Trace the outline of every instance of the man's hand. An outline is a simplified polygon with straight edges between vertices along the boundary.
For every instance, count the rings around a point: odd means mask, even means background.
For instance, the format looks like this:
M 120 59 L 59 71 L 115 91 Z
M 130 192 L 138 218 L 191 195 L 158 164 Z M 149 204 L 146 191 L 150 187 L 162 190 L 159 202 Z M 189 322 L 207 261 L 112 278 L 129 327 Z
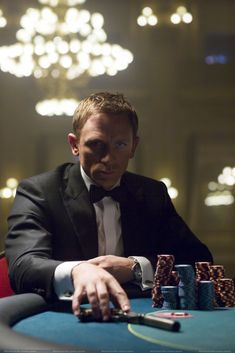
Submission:
M 133 265 L 134 265 L 134 260 L 130 258 L 116 256 L 114 255 L 104 255 L 106 256 L 101 256 L 88 260 L 89 263 L 96 265 L 99 267 L 104 269 L 114 276 L 118 281 L 120 283 L 124 283 L 133 280 L 133 274 L 131 270 Z
M 73 268 L 72 273 L 72 277 L 74 286 L 74 290 L 72 306 L 73 311 L 75 315 L 79 315 L 80 311 L 80 305 L 83 297 L 86 295 L 93 311 L 94 315 L 97 319 L 102 318 L 104 320 L 108 320 L 110 316 L 110 312 L 109 303 L 110 299 L 114 301 L 122 310 L 126 312 L 130 310 L 130 304 L 126 294 L 118 282 L 111 274 L 101 267 L 88 262 L 83 262 Z

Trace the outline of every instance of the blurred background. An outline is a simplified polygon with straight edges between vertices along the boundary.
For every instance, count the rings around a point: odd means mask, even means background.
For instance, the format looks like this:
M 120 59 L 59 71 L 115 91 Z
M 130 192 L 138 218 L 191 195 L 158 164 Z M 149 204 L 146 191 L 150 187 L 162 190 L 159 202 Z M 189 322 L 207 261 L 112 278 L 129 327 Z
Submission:
M 224 265 L 228 277 L 235 277 L 235 120 L 235 0 L 230 0 L 59 0 L 0 0 L 0 207 L 0 251 L 4 249 L 4 240 L 7 229 L 7 216 L 13 201 L 16 184 L 22 179 L 53 168 L 72 159 L 66 136 L 71 130 L 72 115 L 78 101 L 93 92 L 105 90 L 124 93 L 137 110 L 140 121 L 140 143 L 135 160 L 131 161 L 130 170 L 157 179 L 164 179 L 175 207 L 197 236 L 208 245 L 214 256 L 215 263 Z

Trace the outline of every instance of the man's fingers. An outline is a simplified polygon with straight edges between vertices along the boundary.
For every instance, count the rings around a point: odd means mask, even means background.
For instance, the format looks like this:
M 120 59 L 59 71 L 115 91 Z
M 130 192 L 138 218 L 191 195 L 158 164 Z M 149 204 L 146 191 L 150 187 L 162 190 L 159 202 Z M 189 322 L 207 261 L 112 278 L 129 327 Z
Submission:
M 97 292 L 96 287 L 93 283 L 91 283 L 87 286 L 86 291 L 87 297 L 92 309 L 94 315 L 96 319 L 99 319 L 101 315 L 100 310 L 99 300 Z
M 72 306 L 74 314 L 78 316 L 80 312 L 80 305 L 84 296 L 87 295 L 88 300 L 91 306 L 91 308 L 96 319 L 104 318 L 102 320 L 108 320 L 110 316 L 110 308 L 109 306 L 110 296 L 114 299 L 118 306 L 124 311 L 130 311 L 130 304 L 126 294 L 116 279 L 109 273 L 106 270 L 87 262 L 82 264 L 81 264 L 73 269 L 72 276 L 75 289 L 73 297 L 73 301 Z
M 74 315 L 78 316 L 80 312 L 80 306 L 82 299 L 84 296 L 84 289 L 81 287 L 77 287 L 75 291 L 74 291 L 72 303 L 72 308 Z
M 120 307 L 124 312 L 126 312 L 130 311 L 131 308 L 129 300 L 125 292 L 116 280 L 116 283 L 112 282 L 112 285 L 108 288 L 110 289 L 109 291 L 112 297 L 112 300 L 115 305 L 116 306 Z
M 100 283 L 97 283 L 97 291 L 99 302 L 99 306 L 101 314 L 102 317 L 104 321 L 106 321 L 108 320 L 110 316 L 109 297 L 109 293 L 108 293 L 106 285 L 102 282 L 98 282 Z

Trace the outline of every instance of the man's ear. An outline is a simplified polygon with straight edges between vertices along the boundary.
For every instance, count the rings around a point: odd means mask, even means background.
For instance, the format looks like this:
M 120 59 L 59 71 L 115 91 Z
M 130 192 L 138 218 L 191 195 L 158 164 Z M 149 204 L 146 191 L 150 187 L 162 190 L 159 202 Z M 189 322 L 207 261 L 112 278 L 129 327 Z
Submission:
M 68 139 L 69 145 L 70 143 L 72 153 L 74 156 L 78 156 L 79 154 L 79 147 L 78 138 L 75 134 L 71 133 L 69 133 L 67 137 Z
M 132 159 L 134 157 L 137 146 L 139 142 L 139 139 L 141 139 L 137 136 L 136 135 L 133 139 L 132 149 L 131 152 L 130 159 Z

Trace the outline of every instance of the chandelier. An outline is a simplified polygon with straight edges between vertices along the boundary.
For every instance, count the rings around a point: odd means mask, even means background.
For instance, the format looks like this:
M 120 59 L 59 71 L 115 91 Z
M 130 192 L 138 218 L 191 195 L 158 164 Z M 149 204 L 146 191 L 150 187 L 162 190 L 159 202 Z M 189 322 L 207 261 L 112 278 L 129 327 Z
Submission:
M 72 115 L 78 103 L 73 94 L 68 94 L 68 87 L 72 88 L 72 82 L 82 85 L 86 84 L 89 77 L 94 77 L 105 74 L 112 76 L 116 75 L 118 71 L 125 70 L 133 60 L 133 56 L 131 52 L 117 44 L 111 44 L 107 42 L 107 34 L 103 28 L 104 19 L 101 13 L 91 13 L 87 10 L 79 7 L 87 0 L 38 0 L 40 8 L 28 8 L 20 20 L 20 27 L 16 33 L 17 42 L 11 45 L 0 47 L 0 69 L 4 72 L 8 72 L 18 77 L 33 77 L 48 89 L 48 97 L 37 103 L 36 110 L 40 115 Z

